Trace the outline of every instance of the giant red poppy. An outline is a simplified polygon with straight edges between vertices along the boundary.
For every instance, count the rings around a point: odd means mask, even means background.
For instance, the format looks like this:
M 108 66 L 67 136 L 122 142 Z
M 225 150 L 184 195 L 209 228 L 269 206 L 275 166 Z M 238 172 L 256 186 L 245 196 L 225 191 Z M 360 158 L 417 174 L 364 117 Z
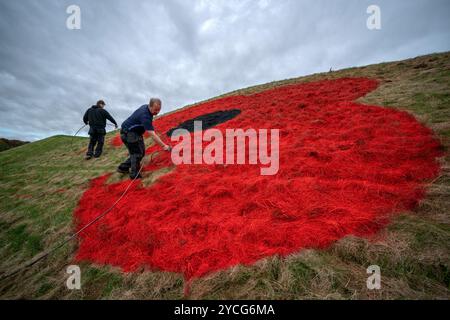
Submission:
M 413 208 L 424 197 L 426 183 L 438 175 L 439 167 L 436 158 L 440 156 L 440 145 L 431 131 L 406 112 L 356 103 L 356 99 L 375 89 L 378 81 L 359 78 L 349 78 L 283 86 L 246 96 L 232 96 L 200 104 L 163 117 L 155 121 L 155 128 L 162 133 L 189 119 L 219 110 L 239 109 L 241 113 L 230 120 L 215 127 L 223 131 L 227 128 L 280 128 L 280 170 L 275 176 L 261 176 L 259 166 L 243 165 L 180 165 L 147 188 L 137 181 L 128 193 L 107 216 L 80 234 L 77 259 L 117 266 L 128 272 L 141 267 L 181 273 L 188 279 L 239 264 L 251 264 L 260 259 L 274 255 L 287 255 L 305 248 L 324 248 L 347 235 L 370 236 L 386 225 L 392 216 Z M 75 213 L 78 229 L 111 206 L 122 193 L 130 181 L 108 183 L 109 174 L 94 179 L 80 201 Z M 144 171 L 157 170 L 171 165 L 170 153 L 159 153 Z M 155 151 L 158 147 L 151 147 L 147 153 Z

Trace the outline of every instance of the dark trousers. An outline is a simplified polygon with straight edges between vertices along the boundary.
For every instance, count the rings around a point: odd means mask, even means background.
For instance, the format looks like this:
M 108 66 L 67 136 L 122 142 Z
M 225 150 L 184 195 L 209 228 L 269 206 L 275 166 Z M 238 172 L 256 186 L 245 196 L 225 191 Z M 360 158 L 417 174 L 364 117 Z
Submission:
M 130 171 L 130 176 L 134 177 L 138 173 L 140 169 L 141 161 L 145 155 L 145 146 L 143 136 L 137 133 L 133 132 L 127 132 L 121 131 L 121 139 L 124 144 L 127 148 L 129 156 L 124 162 L 120 164 L 119 169 L 123 171 Z
M 87 156 L 91 156 L 98 157 L 102 154 L 104 143 L 105 133 L 106 135 L 105 129 L 102 129 L 90 128 L 89 133 L 90 137 L 90 141 L 88 147 Z M 94 149 L 95 147 L 95 151 L 94 153 Z

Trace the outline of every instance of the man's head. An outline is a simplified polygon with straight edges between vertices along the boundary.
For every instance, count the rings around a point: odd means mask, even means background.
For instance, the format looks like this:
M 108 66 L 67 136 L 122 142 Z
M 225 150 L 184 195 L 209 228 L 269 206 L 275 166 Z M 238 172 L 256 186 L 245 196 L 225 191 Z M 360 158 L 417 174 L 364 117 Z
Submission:
M 101 108 L 104 108 L 106 104 L 105 103 L 103 100 L 98 100 L 100 101 L 97 101 L 96 105 Z
M 149 109 L 152 115 L 156 115 L 155 116 L 160 112 L 161 108 L 161 104 L 162 104 L 160 99 L 158 98 L 151 98 L 149 104 Z

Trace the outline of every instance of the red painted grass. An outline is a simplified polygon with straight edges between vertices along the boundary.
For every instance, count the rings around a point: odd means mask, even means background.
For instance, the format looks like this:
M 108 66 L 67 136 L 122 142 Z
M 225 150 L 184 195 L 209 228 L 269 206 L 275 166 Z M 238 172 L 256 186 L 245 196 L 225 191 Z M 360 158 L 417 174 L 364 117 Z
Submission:
M 280 128 L 280 172 L 274 176 L 259 176 L 259 166 L 237 165 L 226 166 L 182 165 L 147 188 L 137 183 L 109 215 L 81 235 L 77 259 L 118 266 L 129 272 L 141 267 L 182 273 L 189 279 L 238 264 L 250 264 L 262 258 L 276 254 L 287 255 L 303 248 L 324 248 L 347 235 L 370 236 L 388 223 L 391 216 L 414 207 L 424 195 L 424 185 L 438 174 L 439 168 L 436 158 L 441 155 L 439 142 L 433 138 L 433 132 L 422 125 L 407 113 L 381 107 L 358 104 L 352 101 L 377 88 L 377 82 L 369 79 L 342 79 L 286 86 L 247 96 L 233 96 L 205 103 L 156 120 L 155 125 L 159 132 L 164 132 L 185 120 L 214 111 L 238 108 L 243 112 L 235 118 L 216 127 L 222 130 L 226 128 Z M 93 180 L 90 189 L 85 192 L 75 213 L 79 228 L 108 208 L 122 193 L 129 181 L 106 185 L 107 175 Z M 160 153 L 144 171 L 149 171 L 169 166 L 171 162 L 169 153 Z

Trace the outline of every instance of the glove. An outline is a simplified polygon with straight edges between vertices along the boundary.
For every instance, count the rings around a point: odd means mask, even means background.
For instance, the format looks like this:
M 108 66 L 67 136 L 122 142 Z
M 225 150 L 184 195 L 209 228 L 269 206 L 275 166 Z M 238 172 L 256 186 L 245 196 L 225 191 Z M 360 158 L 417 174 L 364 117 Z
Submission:
M 165 151 L 169 151 L 169 153 L 172 149 L 172 147 L 168 145 L 167 145 L 163 148 Z

